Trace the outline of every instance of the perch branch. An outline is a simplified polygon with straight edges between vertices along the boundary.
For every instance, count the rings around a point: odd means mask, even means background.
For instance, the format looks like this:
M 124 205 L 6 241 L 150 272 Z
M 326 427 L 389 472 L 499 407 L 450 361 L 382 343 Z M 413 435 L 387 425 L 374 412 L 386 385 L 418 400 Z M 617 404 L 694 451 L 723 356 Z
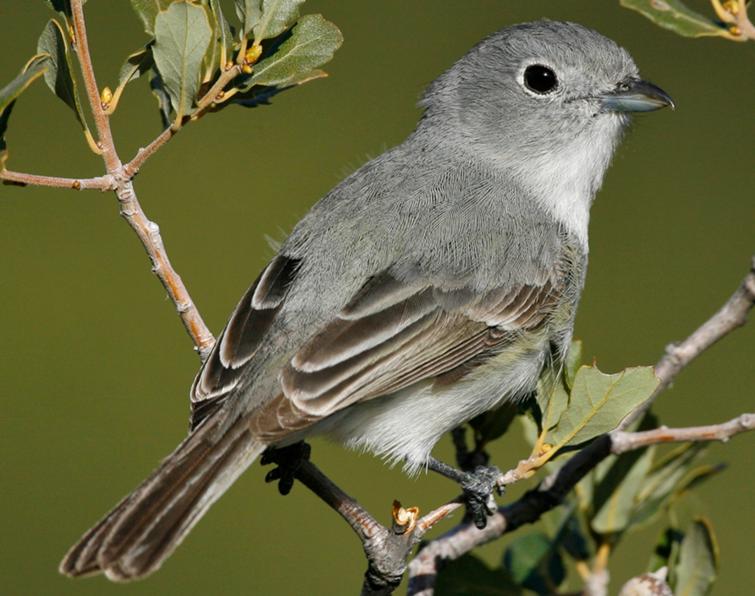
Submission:
M 307 460 L 302 462 L 296 473 L 296 478 L 347 521 L 361 542 L 368 562 L 368 567 L 361 592 L 363 596 L 379 596 L 391 594 L 399 584 L 406 570 L 408 555 L 432 527 L 451 513 L 462 506 L 460 501 L 453 501 L 434 510 L 417 520 L 414 515 L 402 516 L 396 512 L 408 513 L 398 503 L 394 503 L 394 522 L 391 528 L 382 525 L 366 510 L 321 472 L 314 464 Z
M 440 566 L 445 562 L 455 560 L 476 547 L 491 541 L 526 524 L 533 523 L 548 511 L 556 507 L 585 475 L 610 454 L 618 454 L 656 444 L 671 442 L 682 442 L 725 441 L 737 434 L 755 429 L 755 414 L 748 413 L 721 424 L 697 427 L 672 429 L 662 427 L 651 431 L 637 432 L 617 431 L 601 436 L 579 452 L 556 472 L 546 477 L 537 488 L 528 492 L 514 503 L 500 508 L 488 521 L 487 527 L 480 531 L 471 523 L 462 524 L 425 546 L 409 565 L 410 580 L 408 593 L 412 596 L 431 596 Z
M 656 366 L 656 375 L 662 380 L 658 390 L 613 432 L 599 437 L 576 454 L 557 471 L 544 479 L 537 488 L 525 494 L 519 501 L 501 508 L 489 520 L 485 529 L 479 530 L 472 524 L 462 524 L 425 546 L 409 565 L 409 595 L 414 596 L 432 596 L 439 566 L 445 561 L 454 560 L 476 547 L 528 523 L 536 521 L 542 514 L 558 505 L 573 487 L 591 470 L 610 454 L 616 454 L 653 444 L 677 441 L 697 441 L 728 440 L 731 436 L 755 428 L 755 414 L 744 414 L 723 424 L 679 429 L 662 428 L 640 432 L 629 432 L 625 429 L 648 409 L 653 401 L 693 359 L 724 336 L 745 323 L 747 315 L 755 302 L 755 257 L 753 257 L 749 271 L 739 288 L 715 314 L 683 342 L 669 348 Z M 501 477 L 510 483 L 526 477 L 515 470 L 506 473 Z
M 77 190 L 92 190 L 107 191 L 116 189 L 116 182 L 113 176 L 108 175 L 90 178 L 70 178 L 43 176 L 6 170 L 0 171 L 0 179 L 5 184 L 21 186 L 37 186 L 63 188 Z

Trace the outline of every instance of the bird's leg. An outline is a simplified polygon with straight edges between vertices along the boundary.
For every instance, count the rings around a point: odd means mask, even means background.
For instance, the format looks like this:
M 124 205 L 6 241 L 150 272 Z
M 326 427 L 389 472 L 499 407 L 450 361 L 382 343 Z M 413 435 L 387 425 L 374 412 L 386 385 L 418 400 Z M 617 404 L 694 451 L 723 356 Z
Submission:
M 265 480 L 267 483 L 278 481 L 278 490 L 281 495 L 286 495 L 290 493 L 297 473 L 304 462 L 309 460 L 311 452 L 311 446 L 303 441 L 300 441 L 289 446 L 280 448 L 269 448 L 265 450 L 260 460 L 261 465 L 276 464 L 276 467 L 271 470 L 266 474 Z
M 467 507 L 467 516 L 474 522 L 475 526 L 481 529 L 487 525 L 487 517 L 496 512 L 496 504 L 493 494 L 495 490 L 499 495 L 503 493 L 503 487 L 496 482 L 501 475 L 500 470 L 494 466 L 478 466 L 472 471 L 461 471 L 430 456 L 427 462 L 427 468 L 459 483 L 462 488 Z

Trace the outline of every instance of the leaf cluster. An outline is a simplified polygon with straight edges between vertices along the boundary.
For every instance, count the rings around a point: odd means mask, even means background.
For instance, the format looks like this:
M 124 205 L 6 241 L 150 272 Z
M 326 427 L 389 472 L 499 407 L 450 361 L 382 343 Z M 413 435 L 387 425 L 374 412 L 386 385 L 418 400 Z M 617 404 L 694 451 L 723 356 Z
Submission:
M 697 596 L 707 594 L 714 580 L 717 563 L 717 548 L 710 523 L 697 520 L 691 522 L 686 532 L 681 531 L 676 507 L 683 495 L 721 471 L 724 467 L 698 463 L 705 448 L 703 444 L 693 442 L 665 452 L 654 446 L 608 457 L 583 479 L 568 498 L 565 512 L 552 512 L 545 517 L 545 527 L 519 536 L 507 548 L 498 567 L 491 568 L 472 555 L 467 555 L 443 570 L 438 578 L 439 594 L 558 594 L 567 581 L 570 568 L 578 572 L 582 583 L 588 575 L 605 566 L 624 535 L 645 527 L 665 515 L 669 523 L 650 561 L 648 572 L 668 567 L 670 584 L 684 590 L 678 592 Z M 472 421 L 476 445 L 478 449 L 505 432 L 518 413 L 533 451 L 527 462 L 531 473 L 543 466 L 551 466 L 553 458 L 582 447 L 598 436 L 613 430 L 638 406 L 647 400 L 659 384 L 651 366 L 630 368 L 615 374 L 605 374 L 594 365 L 582 365 L 582 344 L 574 341 L 559 376 L 541 381 L 538 393 L 527 408 L 519 411 L 509 405 Z M 656 428 L 659 422 L 651 413 L 637 425 L 636 431 Z
M 339 28 L 318 14 L 300 15 L 300 9 L 305 0 L 235 0 L 235 20 L 227 19 L 220 0 L 131 0 L 132 7 L 150 38 L 144 46 L 128 56 L 120 70 L 116 89 L 103 88 L 101 94 L 102 107 L 108 115 L 114 112 L 127 85 L 143 76 L 149 77 L 149 85 L 157 100 L 163 125 L 179 128 L 186 122 L 233 104 L 249 107 L 265 103 L 276 93 L 327 75 L 319 67 L 330 60 L 343 41 Z M 88 125 L 77 78 L 75 45 L 70 2 L 66 0 L 45 0 L 58 16 L 48 22 L 39 39 L 36 52 L 13 81 L 0 90 L 0 167 L 7 157 L 5 137 L 9 118 L 15 101 L 30 84 L 42 76 L 52 92 L 69 106 L 77 119 L 92 150 L 99 152 Z

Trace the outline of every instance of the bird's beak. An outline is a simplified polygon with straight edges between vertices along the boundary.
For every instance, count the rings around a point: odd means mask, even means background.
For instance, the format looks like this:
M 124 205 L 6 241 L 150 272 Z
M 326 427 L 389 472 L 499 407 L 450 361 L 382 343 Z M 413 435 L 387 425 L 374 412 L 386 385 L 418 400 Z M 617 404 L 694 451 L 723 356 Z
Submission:
M 667 93 L 652 83 L 638 79 L 631 79 L 621 84 L 615 91 L 599 96 L 602 110 L 612 112 L 645 112 L 654 111 L 668 106 L 674 109 L 676 104 Z

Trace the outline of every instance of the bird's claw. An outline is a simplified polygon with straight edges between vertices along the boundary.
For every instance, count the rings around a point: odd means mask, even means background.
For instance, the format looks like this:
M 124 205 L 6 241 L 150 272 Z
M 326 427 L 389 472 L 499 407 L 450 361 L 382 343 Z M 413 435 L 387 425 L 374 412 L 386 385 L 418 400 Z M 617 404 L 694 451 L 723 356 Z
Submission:
M 503 495 L 503 487 L 497 482 L 502 473 L 496 466 L 479 466 L 472 472 L 467 472 L 465 481 L 461 483 L 467 507 L 467 517 L 471 519 L 479 530 L 486 526 L 488 516 L 493 515 L 497 508 L 494 496 L 494 491 L 499 495 Z
M 261 465 L 276 464 L 276 467 L 269 471 L 265 477 L 265 483 L 278 482 L 278 490 L 281 495 L 285 495 L 289 494 L 293 486 L 296 475 L 303 462 L 308 461 L 311 453 L 311 446 L 303 441 L 289 446 L 281 448 L 268 448 L 263 454 L 260 460 Z

